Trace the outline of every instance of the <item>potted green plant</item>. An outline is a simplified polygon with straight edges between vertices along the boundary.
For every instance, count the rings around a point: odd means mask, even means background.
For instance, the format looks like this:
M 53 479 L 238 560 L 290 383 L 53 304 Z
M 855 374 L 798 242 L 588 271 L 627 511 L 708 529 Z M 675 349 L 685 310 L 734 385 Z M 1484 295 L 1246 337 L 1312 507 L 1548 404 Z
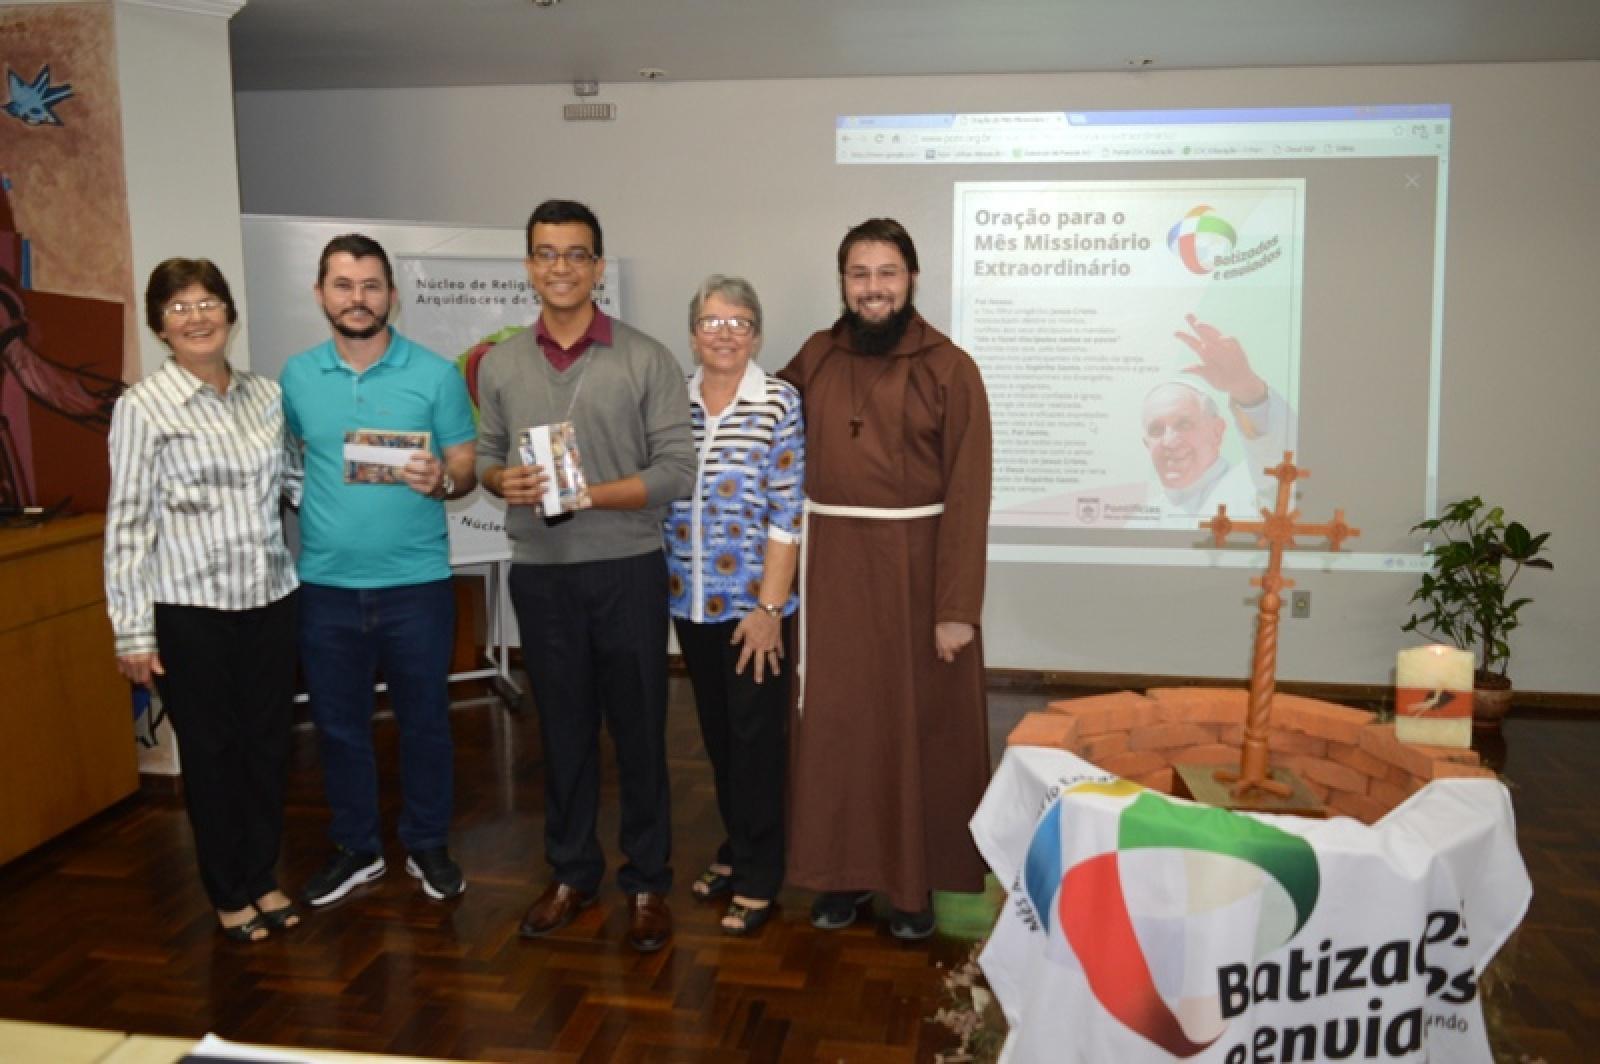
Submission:
M 1401 629 L 1476 652 L 1474 723 L 1496 725 L 1510 707 L 1512 684 L 1508 674 L 1510 654 L 1509 633 L 1519 625 L 1519 613 L 1532 599 L 1509 597 L 1509 589 L 1524 567 L 1553 570 L 1553 562 L 1542 556 L 1549 533 L 1532 534 L 1522 523 L 1506 521 L 1502 507 L 1488 507 L 1476 496 L 1451 503 L 1440 516 L 1416 524 L 1411 531 L 1427 533 L 1431 539 L 1424 551 L 1432 563 L 1412 597 L 1413 615 Z

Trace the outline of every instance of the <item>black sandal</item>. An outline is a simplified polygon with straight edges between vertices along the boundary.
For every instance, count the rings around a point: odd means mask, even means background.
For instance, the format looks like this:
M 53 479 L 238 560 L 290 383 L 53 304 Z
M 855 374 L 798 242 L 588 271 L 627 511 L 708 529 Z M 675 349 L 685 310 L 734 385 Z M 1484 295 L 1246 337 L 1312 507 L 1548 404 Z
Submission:
M 271 930 L 264 914 L 258 912 L 255 916 L 241 924 L 230 926 L 219 923 L 218 926 L 222 934 L 231 941 L 247 944 L 261 943 L 270 937 Z M 258 936 L 257 932 L 264 932 Z
M 719 926 L 724 934 L 736 937 L 743 937 L 751 935 L 760 930 L 771 918 L 775 905 L 771 900 L 765 906 L 754 907 L 736 900 L 730 903 Z
M 258 908 L 259 917 L 272 932 L 283 932 L 299 926 L 302 920 L 301 910 L 292 902 L 277 909 L 270 909 Z
M 719 873 L 712 868 L 708 868 L 691 884 L 690 892 L 697 900 L 708 901 L 731 893 L 734 886 L 732 873 Z

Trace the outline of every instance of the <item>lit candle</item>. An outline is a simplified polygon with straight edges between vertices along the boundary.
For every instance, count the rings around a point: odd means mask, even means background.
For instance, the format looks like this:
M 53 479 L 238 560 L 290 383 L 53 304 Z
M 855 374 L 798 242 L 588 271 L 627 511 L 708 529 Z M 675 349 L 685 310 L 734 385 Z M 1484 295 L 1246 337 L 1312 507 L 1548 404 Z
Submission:
M 1404 649 L 1398 655 L 1396 675 L 1395 717 L 1397 737 L 1404 741 L 1446 746 L 1469 747 L 1471 741 L 1474 656 L 1470 651 L 1442 645 Z

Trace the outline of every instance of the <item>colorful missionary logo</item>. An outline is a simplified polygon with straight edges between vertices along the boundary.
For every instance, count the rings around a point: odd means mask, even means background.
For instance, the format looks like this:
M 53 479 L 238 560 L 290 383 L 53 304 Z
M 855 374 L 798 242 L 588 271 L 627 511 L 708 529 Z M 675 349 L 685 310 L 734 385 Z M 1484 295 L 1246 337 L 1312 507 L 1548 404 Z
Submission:
M 1169 247 L 1180 259 L 1189 271 L 1199 276 L 1212 273 L 1218 258 L 1232 252 L 1237 242 L 1237 235 L 1233 226 L 1208 206 L 1200 205 L 1191 209 L 1170 230 L 1168 236 Z
M 1218 995 L 1218 967 L 1239 959 L 1242 942 L 1253 962 L 1282 947 L 1305 926 L 1316 904 L 1321 879 L 1315 853 L 1307 840 L 1252 818 L 1221 810 L 1172 802 L 1126 781 L 1080 784 L 1064 792 L 1131 799 L 1119 815 L 1115 849 L 1066 864 L 1061 835 L 1062 802 L 1055 802 L 1036 827 L 1022 875 L 1026 895 L 1047 933 L 1057 924 L 1098 1003 L 1122 1025 L 1178 1059 L 1192 1057 L 1206 1050 L 1225 1032 L 1229 1015 Z

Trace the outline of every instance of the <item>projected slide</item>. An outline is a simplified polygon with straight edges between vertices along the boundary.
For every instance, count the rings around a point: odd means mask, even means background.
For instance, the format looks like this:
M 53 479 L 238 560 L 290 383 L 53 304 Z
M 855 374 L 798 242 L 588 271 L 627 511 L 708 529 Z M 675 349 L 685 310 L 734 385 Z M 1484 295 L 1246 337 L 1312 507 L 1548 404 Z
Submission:
M 1226 566 L 1259 564 L 1250 551 L 1214 549 L 1198 526 L 1224 504 L 1235 517 L 1251 516 L 1277 493 L 1263 471 L 1290 449 L 1313 477 L 1296 484 L 1295 504 L 1308 519 L 1323 520 L 1342 507 L 1363 535 L 1339 555 L 1295 555 L 1293 565 L 1410 572 L 1426 566 L 1409 529 L 1437 509 L 1441 400 L 1448 368 L 1443 332 L 1451 118 L 1448 104 L 839 116 L 835 128 L 835 162 L 874 212 L 896 216 L 915 235 L 921 255 L 918 309 L 974 356 L 983 372 L 995 418 L 995 483 L 989 544 L 991 560 L 1030 563 Z
M 1277 485 L 1260 472 L 1296 443 L 1304 180 L 1217 179 L 1204 181 L 966 182 L 955 185 L 952 321 L 955 340 L 978 359 L 989 390 L 995 428 L 994 523 L 1002 525 L 1107 528 L 1193 528 L 1223 503 L 1237 516 L 1271 504 Z

